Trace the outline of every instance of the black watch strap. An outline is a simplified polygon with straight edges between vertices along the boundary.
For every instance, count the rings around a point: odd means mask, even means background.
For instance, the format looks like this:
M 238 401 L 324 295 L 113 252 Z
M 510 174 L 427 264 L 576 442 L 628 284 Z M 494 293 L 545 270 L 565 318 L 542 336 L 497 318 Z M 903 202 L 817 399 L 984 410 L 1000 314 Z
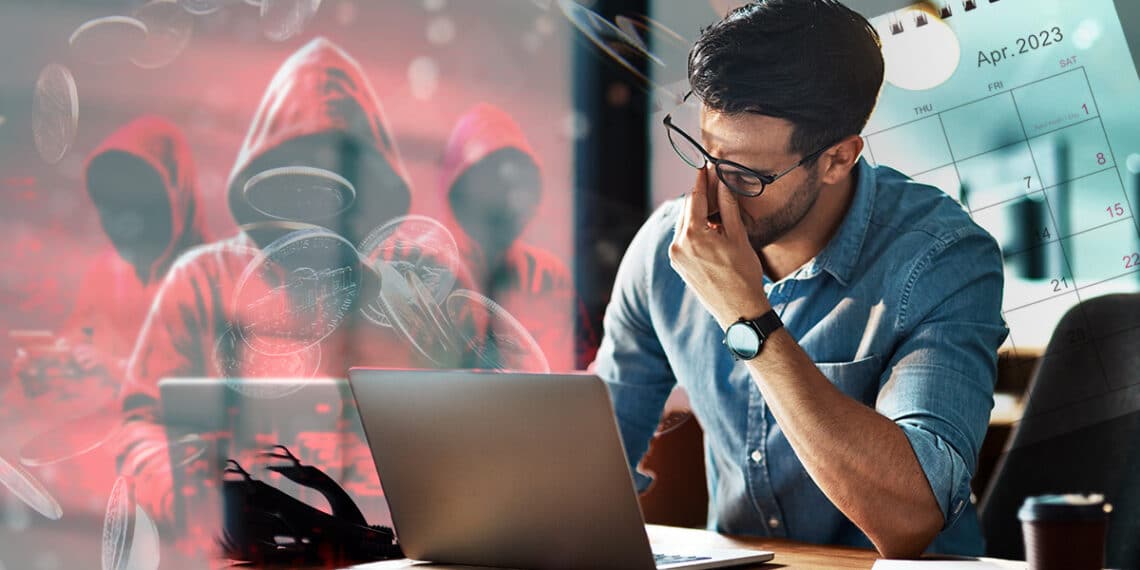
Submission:
M 782 321 L 774 309 L 770 310 L 758 317 L 750 321 L 754 326 L 755 330 L 760 334 L 762 340 L 767 340 L 768 337 L 779 329 L 784 326 Z

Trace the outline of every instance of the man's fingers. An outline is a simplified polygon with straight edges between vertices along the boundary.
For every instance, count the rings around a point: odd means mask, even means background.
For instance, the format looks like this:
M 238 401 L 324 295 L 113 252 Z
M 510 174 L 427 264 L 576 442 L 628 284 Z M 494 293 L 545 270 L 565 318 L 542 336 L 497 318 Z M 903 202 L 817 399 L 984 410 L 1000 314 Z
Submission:
M 687 220 L 686 227 L 690 227 L 694 224 L 699 224 L 702 228 L 707 223 L 708 207 L 707 201 L 708 197 L 707 178 L 707 166 L 698 170 L 696 181 L 689 200 L 687 211 Z
M 718 200 L 721 219 L 726 235 L 730 237 L 734 237 L 744 232 L 743 223 L 741 219 L 740 209 L 737 195 L 733 193 L 723 184 L 719 184 L 717 196 Z

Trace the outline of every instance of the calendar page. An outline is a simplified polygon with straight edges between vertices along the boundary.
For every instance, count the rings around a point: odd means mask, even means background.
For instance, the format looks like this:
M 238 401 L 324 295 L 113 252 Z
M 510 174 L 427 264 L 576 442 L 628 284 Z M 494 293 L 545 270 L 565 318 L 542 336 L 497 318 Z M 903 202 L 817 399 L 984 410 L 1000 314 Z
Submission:
M 1044 347 L 1059 317 L 1081 299 L 1140 289 L 1140 240 L 1133 207 L 1138 205 L 1137 182 L 1140 159 L 1140 83 L 1112 0 L 946 0 L 924 3 L 871 19 L 883 39 L 887 73 L 879 104 L 864 133 L 868 159 L 940 188 L 958 200 L 1001 244 L 1007 271 L 1003 310 L 1011 331 L 1007 346 Z
M 1134 213 L 1140 200 L 1140 83 L 1112 0 L 942 0 L 920 4 L 871 19 L 883 39 L 887 76 L 877 109 L 864 132 L 867 159 L 938 187 L 959 201 L 1001 244 L 1005 267 L 1003 313 L 1011 332 L 1004 349 L 1027 352 L 1043 350 L 1060 318 L 1082 300 L 1111 293 L 1140 291 L 1140 231 Z M 1069 343 L 1091 343 L 1098 357 L 1050 409 L 1029 412 L 1060 433 L 1092 422 L 1140 409 L 1140 381 L 1108 373 L 1094 324 L 1087 321 Z M 1064 343 L 1049 350 L 1067 350 Z

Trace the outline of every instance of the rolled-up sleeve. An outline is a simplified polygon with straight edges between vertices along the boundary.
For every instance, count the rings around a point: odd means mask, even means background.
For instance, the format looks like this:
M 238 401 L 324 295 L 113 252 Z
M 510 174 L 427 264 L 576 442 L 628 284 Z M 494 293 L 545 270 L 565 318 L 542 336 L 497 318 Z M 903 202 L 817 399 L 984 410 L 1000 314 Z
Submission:
M 901 299 L 901 309 L 895 325 L 902 337 L 891 357 L 876 404 L 877 410 L 900 426 L 911 445 L 944 516 L 944 529 L 954 526 L 970 499 L 970 482 L 975 471 L 979 450 L 988 426 L 996 376 L 997 350 L 1009 332 L 1001 315 L 1003 280 L 1001 254 L 992 237 L 976 227 L 967 227 L 938 241 L 913 263 Z
M 649 307 L 649 283 L 663 232 L 666 206 L 654 213 L 638 232 L 625 254 L 619 267 L 612 295 L 603 320 L 604 334 L 591 370 L 604 380 L 609 390 L 625 452 L 639 492 L 647 489 L 652 479 L 636 471 L 636 467 L 647 450 L 666 401 L 676 381 L 652 323 Z

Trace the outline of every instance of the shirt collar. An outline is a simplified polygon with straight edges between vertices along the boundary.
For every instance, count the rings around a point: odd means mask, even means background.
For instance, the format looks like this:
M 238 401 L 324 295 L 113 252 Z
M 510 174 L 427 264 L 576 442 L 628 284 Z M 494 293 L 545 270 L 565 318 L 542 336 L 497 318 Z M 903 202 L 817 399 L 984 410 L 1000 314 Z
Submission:
M 855 167 L 856 181 L 854 196 L 841 224 L 834 236 L 807 267 L 801 278 L 812 278 L 821 271 L 826 271 L 844 286 L 848 285 L 863 245 L 874 209 L 876 190 L 876 178 L 875 171 L 864 158 L 860 158 Z

